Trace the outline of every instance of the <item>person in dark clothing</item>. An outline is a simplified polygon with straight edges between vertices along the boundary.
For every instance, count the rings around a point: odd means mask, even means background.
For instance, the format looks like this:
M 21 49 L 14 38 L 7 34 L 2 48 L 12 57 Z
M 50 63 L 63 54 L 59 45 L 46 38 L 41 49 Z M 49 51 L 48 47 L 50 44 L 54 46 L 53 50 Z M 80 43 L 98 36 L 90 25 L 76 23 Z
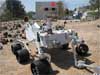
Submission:
M 65 19 L 64 24 L 64 28 L 67 23 Z

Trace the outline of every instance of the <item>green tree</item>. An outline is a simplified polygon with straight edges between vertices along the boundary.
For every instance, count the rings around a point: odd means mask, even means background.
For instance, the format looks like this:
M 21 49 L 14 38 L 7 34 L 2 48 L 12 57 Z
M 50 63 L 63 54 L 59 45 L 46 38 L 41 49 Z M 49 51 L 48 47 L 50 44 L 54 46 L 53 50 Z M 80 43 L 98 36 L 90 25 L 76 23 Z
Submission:
M 91 6 L 90 6 L 92 10 L 98 10 L 98 19 L 100 16 L 100 0 L 90 0 L 90 2 Z
M 68 15 L 69 13 L 69 9 L 66 8 L 65 10 L 65 14 Z
M 65 15 L 64 12 L 64 6 L 62 2 L 63 1 L 59 1 L 58 3 L 57 1 L 58 11 L 59 18 L 61 18 Z
M 89 1 L 91 5 L 91 9 L 95 10 L 96 9 L 100 7 L 100 0 L 91 0 Z
M 8 10 L 4 10 L 5 14 L 4 12 L 0 17 L 0 21 L 6 21 L 13 20 L 13 18 L 11 12 Z
M 24 17 L 25 15 L 26 17 L 26 11 L 25 13 L 24 7 L 21 3 L 21 1 L 17 0 L 6 0 L 5 4 L 6 6 L 4 10 L 4 13 L 0 16 L 0 20 L 3 21 L 14 20 L 23 19 Z
M 13 15 L 11 16 L 16 19 L 17 18 L 23 18 L 24 17 L 26 13 L 24 9 L 24 7 L 21 3 L 21 1 L 17 0 L 6 0 L 7 9 L 5 10 L 11 11 L 9 12 Z
M 34 19 L 35 17 L 35 12 L 31 11 L 27 13 L 27 17 L 28 15 L 30 19 Z

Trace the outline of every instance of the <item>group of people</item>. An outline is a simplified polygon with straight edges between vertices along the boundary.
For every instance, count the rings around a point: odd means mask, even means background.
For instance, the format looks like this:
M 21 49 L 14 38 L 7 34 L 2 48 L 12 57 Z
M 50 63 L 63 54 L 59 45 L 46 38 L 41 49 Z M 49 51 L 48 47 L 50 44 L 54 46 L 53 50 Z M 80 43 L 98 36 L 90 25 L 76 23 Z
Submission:
M 50 34 L 52 33 L 52 27 L 51 18 L 48 17 L 44 22 L 42 26 L 43 31 L 44 31 Z M 25 26 L 25 27 L 29 26 L 29 18 L 27 17 L 24 18 Z
M 51 17 L 48 17 L 43 23 L 42 27 L 43 31 L 47 32 L 48 34 L 52 34 L 53 33 L 52 30 L 52 26 Z M 30 19 L 26 16 L 25 18 L 24 16 L 24 21 L 25 25 L 24 23 L 24 29 L 28 26 L 30 25 L 29 20 Z M 4 48 L 3 47 L 2 43 L 0 41 L 0 49 Z M 65 26 L 66 22 L 66 20 L 64 23 Z M 0 34 L 0 36 L 1 36 L 1 35 Z M 1 39 L 1 38 L 0 37 L 0 39 Z

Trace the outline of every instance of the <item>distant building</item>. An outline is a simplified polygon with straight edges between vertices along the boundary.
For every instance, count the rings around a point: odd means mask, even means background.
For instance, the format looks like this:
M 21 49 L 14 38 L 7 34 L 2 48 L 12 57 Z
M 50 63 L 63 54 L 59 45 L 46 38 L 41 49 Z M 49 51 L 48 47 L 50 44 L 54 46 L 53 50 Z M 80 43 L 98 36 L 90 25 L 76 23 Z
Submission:
M 36 2 L 36 18 L 39 19 L 44 19 L 48 16 L 54 16 L 52 17 L 56 16 L 54 17 L 58 16 L 58 9 L 57 2 Z
M 87 15 L 87 11 L 89 10 L 89 6 L 84 6 L 82 7 L 76 8 L 74 11 L 73 15 L 74 19 L 78 19 L 85 18 Z
M 83 13 L 81 20 L 86 21 L 84 20 L 90 21 L 95 20 L 97 16 L 92 14 L 95 14 L 93 13 L 97 14 L 97 12 L 95 11 L 87 11 Z

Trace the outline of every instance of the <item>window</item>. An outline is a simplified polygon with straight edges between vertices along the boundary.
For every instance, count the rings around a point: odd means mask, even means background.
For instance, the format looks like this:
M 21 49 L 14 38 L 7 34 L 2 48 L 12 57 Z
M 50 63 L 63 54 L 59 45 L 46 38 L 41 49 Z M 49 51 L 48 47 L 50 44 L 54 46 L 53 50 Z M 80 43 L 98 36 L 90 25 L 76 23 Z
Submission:
M 52 11 L 55 11 L 56 9 L 57 8 L 52 8 Z
M 48 8 L 44 8 L 45 12 L 46 11 L 50 10 Z

